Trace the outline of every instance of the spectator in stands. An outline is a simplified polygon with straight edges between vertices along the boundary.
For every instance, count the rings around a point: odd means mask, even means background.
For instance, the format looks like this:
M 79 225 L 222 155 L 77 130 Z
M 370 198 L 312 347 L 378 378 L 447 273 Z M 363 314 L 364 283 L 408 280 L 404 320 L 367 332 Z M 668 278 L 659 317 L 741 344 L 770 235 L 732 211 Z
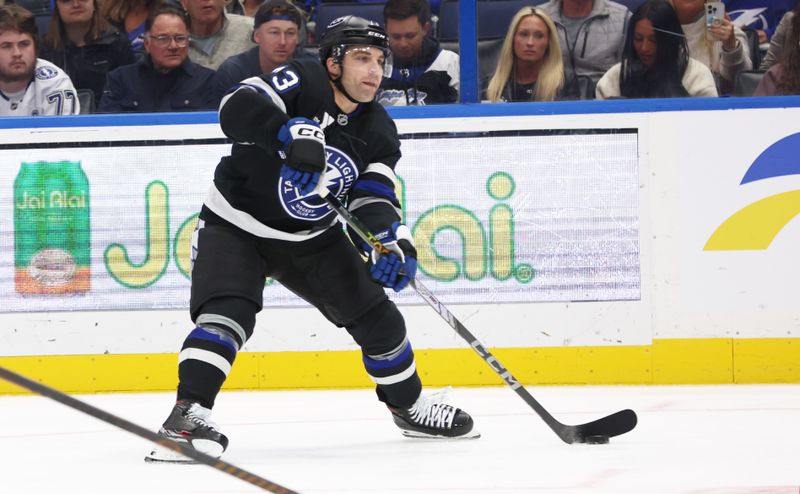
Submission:
M 799 5 L 792 16 L 786 40 L 786 47 L 783 51 L 781 61 L 770 67 L 761 80 L 753 94 L 755 96 L 782 95 L 800 95 L 800 17 L 798 13 Z
M 229 57 L 245 52 L 255 46 L 251 38 L 253 29 L 253 18 L 235 14 L 225 14 L 225 0 L 181 0 L 182 5 L 190 17 L 190 39 L 189 56 L 196 63 L 205 67 L 215 70 Z
M 102 3 L 102 15 L 115 27 L 122 33 L 126 35 L 134 52 L 139 55 L 143 55 L 145 22 L 148 17 L 160 4 L 162 0 L 104 0 Z
M 376 96 L 378 102 L 385 106 L 425 105 L 437 103 L 453 103 L 458 101 L 460 72 L 458 55 L 451 51 L 442 49 L 437 41 L 428 35 L 431 26 L 429 0 L 388 0 L 384 7 L 384 21 L 393 59 L 393 68 L 391 76 L 382 80 L 381 87 Z
M 214 79 L 214 90 L 217 97 L 221 98 L 228 89 L 245 79 L 267 73 L 286 63 L 299 53 L 300 35 L 304 21 L 301 12 L 289 0 L 270 0 L 262 4 L 255 16 L 253 35 L 253 39 L 257 45 L 246 52 L 230 57 L 220 65 Z
M 665 0 L 650 0 L 640 6 L 632 16 L 621 63 L 615 64 L 599 81 L 596 88 L 596 99 L 605 99 L 621 97 L 634 98 L 654 98 L 700 96 L 714 97 L 718 95 L 715 82 L 711 70 L 700 62 L 689 57 L 688 48 L 680 23 L 672 6 Z
M 69 75 L 77 90 L 91 90 L 94 99 L 99 99 L 105 84 L 107 72 L 118 67 L 136 62 L 128 39 L 104 19 L 99 10 L 97 0 L 57 0 L 52 16 L 49 32 L 45 37 L 40 52 L 40 57 L 57 65 Z
M 746 34 L 732 23 L 728 16 L 721 18 L 711 26 L 706 27 L 705 0 L 671 0 L 686 37 L 689 50 L 689 56 L 701 62 L 710 68 L 713 73 L 722 79 L 718 82 L 724 92 L 729 92 L 732 87 L 737 73 L 744 70 L 751 70 L 752 64 Z
M 734 24 L 743 29 L 751 29 L 757 32 L 759 44 L 764 44 L 770 41 L 781 18 L 795 6 L 796 0 L 724 0 L 726 9 Z
M 241 15 L 250 17 L 254 17 L 258 9 L 264 2 L 264 0 L 226 0 L 225 9 L 227 13 Z
M 105 113 L 128 112 L 187 111 L 216 109 L 216 104 L 211 85 L 214 72 L 191 61 L 188 56 L 189 35 L 188 19 L 183 11 L 169 6 L 163 6 L 156 10 L 146 21 L 144 46 L 147 56 L 135 64 L 120 67 L 109 73 L 107 83 L 97 110 Z
M 496 70 L 488 85 L 485 98 L 491 102 L 510 101 L 553 101 L 558 97 L 565 84 L 565 77 L 561 50 L 556 28 L 552 20 L 540 9 L 533 7 L 523 7 L 512 19 L 503 43 Z
M 589 76 L 595 83 L 613 65 L 621 60 L 624 38 L 631 13 L 626 7 L 610 0 L 550 0 L 539 7 L 554 21 L 558 30 L 568 85 L 575 85 L 575 75 Z
M 781 20 L 776 29 L 770 41 L 770 44 L 766 54 L 760 64 L 759 70 L 766 71 L 781 59 L 786 40 L 791 34 L 793 19 L 800 11 L 800 3 L 798 3 L 794 10 L 786 13 Z
M 0 116 L 66 115 L 80 113 L 80 106 L 75 89 L 69 77 L 57 67 L 50 62 L 37 58 L 39 38 L 35 16 L 29 11 L 17 5 L 12 4 L 0 7 L 0 97 Z

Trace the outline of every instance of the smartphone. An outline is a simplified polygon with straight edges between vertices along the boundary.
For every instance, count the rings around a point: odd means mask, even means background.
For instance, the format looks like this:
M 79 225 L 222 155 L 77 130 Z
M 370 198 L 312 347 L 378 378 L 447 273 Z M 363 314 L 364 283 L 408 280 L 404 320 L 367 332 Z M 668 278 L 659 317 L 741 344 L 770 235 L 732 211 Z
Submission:
M 705 11 L 706 27 L 708 28 L 720 24 L 725 15 L 725 4 L 721 1 L 710 1 L 705 4 Z

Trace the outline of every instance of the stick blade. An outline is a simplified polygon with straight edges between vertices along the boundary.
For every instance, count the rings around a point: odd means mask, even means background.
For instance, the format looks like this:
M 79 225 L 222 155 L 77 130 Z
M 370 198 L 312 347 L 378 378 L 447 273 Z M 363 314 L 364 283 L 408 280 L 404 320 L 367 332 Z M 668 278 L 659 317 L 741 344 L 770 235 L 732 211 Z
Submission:
M 601 436 L 614 437 L 628 432 L 636 427 L 638 420 L 637 415 L 633 410 L 625 409 L 592 422 L 575 426 L 566 426 L 558 433 L 562 440 L 570 444 L 577 443 L 584 443 L 587 437 L 592 436 Z

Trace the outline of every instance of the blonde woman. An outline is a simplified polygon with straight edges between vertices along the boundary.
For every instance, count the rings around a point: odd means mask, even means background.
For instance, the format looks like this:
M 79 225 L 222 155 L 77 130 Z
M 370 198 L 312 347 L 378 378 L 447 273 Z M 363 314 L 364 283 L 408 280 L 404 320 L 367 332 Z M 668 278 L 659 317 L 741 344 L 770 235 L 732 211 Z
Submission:
M 559 38 L 554 23 L 544 11 L 534 7 L 524 7 L 516 13 L 512 19 L 502 47 L 496 70 L 488 85 L 486 92 L 486 99 L 491 102 L 510 101 L 552 101 L 559 98 L 565 85 L 565 78 Z

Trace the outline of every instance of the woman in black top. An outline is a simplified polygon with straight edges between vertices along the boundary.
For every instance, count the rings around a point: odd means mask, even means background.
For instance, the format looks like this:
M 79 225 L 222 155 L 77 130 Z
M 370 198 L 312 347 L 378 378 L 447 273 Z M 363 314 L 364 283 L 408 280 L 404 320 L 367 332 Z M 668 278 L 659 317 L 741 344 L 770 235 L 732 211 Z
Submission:
M 76 89 L 88 89 L 92 91 L 95 101 L 99 100 L 109 71 L 120 66 L 129 64 L 135 61 L 127 38 L 114 28 L 101 16 L 96 0 L 56 0 L 49 31 L 44 37 L 39 57 L 49 61 L 60 67 L 70 76 Z
M 565 85 L 565 77 L 559 40 L 554 23 L 545 12 L 535 7 L 523 7 L 512 19 L 502 47 L 496 70 L 486 89 L 486 99 L 492 102 L 507 101 L 551 101 L 560 98 Z

